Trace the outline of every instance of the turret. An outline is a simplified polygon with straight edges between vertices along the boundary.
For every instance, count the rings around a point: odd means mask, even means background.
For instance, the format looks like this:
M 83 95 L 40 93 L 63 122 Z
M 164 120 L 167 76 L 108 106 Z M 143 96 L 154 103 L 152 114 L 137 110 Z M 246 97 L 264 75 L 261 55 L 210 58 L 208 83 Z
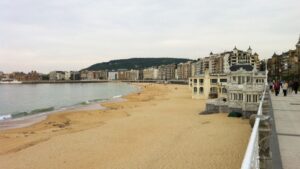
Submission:
M 238 52 L 238 48 L 237 50 L 236 45 L 233 50 L 233 53 L 237 54 L 236 53 Z
M 252 50 L 250 46 L 249 47 L 247 51 L 249 54 L 252 54 Z
M 300 37 L 299 35 L 299 39 L 296 45 L 296 48 L 300 48 Z
M 296 45 L 296 50 L 298 54 L 299 58 L 300 56 L 300 37 L 299 35 L 299 39 Z
M 300 50 L 300 37 L 299 35 L 299 39 L 296 45 L 296 48 L 299 52 Z

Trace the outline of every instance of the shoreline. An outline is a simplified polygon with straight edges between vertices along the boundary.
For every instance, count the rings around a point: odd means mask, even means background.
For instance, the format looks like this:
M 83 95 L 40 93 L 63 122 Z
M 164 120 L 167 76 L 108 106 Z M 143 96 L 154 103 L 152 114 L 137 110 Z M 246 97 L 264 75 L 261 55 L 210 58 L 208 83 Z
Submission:
M 115 103 L 125 101 L 124 97 L 128 95 L 136 93 L 141 92 L 141 88 L 137 85 L 133 84 L 129 84 L 136 88 L 136 91 L 131 92 L 125 95 L 117 95 L 109 99 L 103 99 L 102 101 L 98 101 L 87 104 L 81 105 L 77 104 L 56 109 L 49 111 L 42 112 L 30 115 L 27 115 L 20 117 L 4 119 L 0 120 L 0 131 L 2 131 L 26 127 L 30 127 L 30 126 L 43 121 L 47 119 L 49 115 L 59 113 L 70 112 L 83 111 L 87 111 L 104 110 L 108 108 L 102 105 L 108 103 Z
M 128 83 L 163 83 L 187 85 L 188 84 L 188 80 L 175 80 L 177 79 L 169 80 L 159 80 L 155 79 L 157 80 L 46 80 L 28 81 L 19 81 L 22 83 L 0 83 L 0 85 L 13 85 L 32 84 L 56 84 L 73 83 L 121 83 L 119 82 Z
M 3 167 L 12 169 L 23 168 L 28 168 L 32 169 L 39 168 L 89 168 L 93 169 L 100 168 L 150 168 L 180 168 L 239 168 L 249 139 L 251 129 L 247 120 L 231 118 L 222 113 L 202 116 L 197 114 L 203 110 L 205 102 L 191 99 L 190 92 L 188 86 L 156 84 L 138 84 L 143 91 L 125 96 L 126 101 L 114 103 L 106 103 L 102 105 L 110 109 L 67 112 L 51 114 L 47 119 L 31 126 L 23 128 L 0 131 L 0 144 L 4 145 L 0 150 L 0 162 Z

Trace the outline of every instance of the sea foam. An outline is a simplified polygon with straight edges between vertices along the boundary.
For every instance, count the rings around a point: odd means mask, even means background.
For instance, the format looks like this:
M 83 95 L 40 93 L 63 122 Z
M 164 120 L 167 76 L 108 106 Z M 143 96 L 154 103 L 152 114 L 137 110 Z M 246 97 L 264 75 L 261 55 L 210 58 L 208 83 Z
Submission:
M 0 120 L 2 120 L 11 119 L 12 117 L 10 114 L 8 115 L 2 115 L 0 116 Z

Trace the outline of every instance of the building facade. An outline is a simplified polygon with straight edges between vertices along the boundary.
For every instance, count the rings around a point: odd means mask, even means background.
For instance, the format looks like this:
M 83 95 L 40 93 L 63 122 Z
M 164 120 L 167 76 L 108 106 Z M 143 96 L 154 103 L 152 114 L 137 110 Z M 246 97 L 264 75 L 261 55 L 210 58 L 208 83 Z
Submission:
M 197 99 L 208 99 L 212 98 L 225 97 L 227 93 L 226 85 L 227 83 L 227 75 L 225 74 L 213 74 L 209 73 L 209 70 L 206 70 L 204 74 L 199 75 L 189 78 L 189 86 L 192 90 L 192 98 Z
M 181 63 L 177 65 L 177 75 L 176 79 L 183 80 L 185 80 L 192 76 L 192 63 L 193 62 L 189 61 L 185 63 Z
M 256 53 L 253 54 L 250 46 L 247 51 L 238 50 L 235 46 L 234 49 L 231 51 L 215 54 L 211 52 L 209 56 L 208 57 L 200 58 L 195 64 L 195 75 L 197 75 L 204 74 L 205 70 L 209 70 L 209 73 L 226 73 L 230 72 L 230 67 L 234 65 L 242 65 L 240 64 L 248 65 L 246 64 L 252 65 L 255 69 L 259 68 L 260 63 L 258 54 Z
M 158 69 L 156 68 L 147 68 L 143 70 L 143 79 L 146 80 L 153 80 L 158 79 Z
M 109 73 L 108 71 L 108 80 L 118 80 L 118 72 L 114 71 L 110 71 Z
M 171 64 L 167 65 L 163 65 L 158 67 L 158 79 L 161 80 L 171 80 L 175 79 L 175 73 L 176 65 L 174 64 Z
M 53 71 L 49 73 L 49 80 L 65 80 L 65 72 L 63 71 Z
M 299 63 L 300 57 L 300 36 L 299 39 L 296 45 L 296 49 L 287 51 L 288 52 L 284 52 L 281 54 L 277 54 L 275 52 L 271 58 L 267 60 L 267 64 L 269 80 L 300 80 L 300 67 Z
M 256 113 L 259 103 L 262 94 L 267 82 L 267 75 L 266 71 L 259 71 L 255 69 L 253 65 L 235 65 L 230 68 L 231 72 L 228 75 L 228 80 L 227 87 L 228 93 L 227 98 L 228 102 L 229 112 L 233 111 L 242 112 L 244 116 L 249 117 L 252 113 Z
M 255 113 L 259 104 L 259 100 L 266 85 L 267 75 L 266 71 L 259 71 L 253 67 L 256 67 L 251 65 L 240 64 L 242 65 L 234 65 L 230 67 L 230 71 L 228 73 L 218 74 L 211 74 L 208 70 L 202 75 L 193 77 L 189 79 L 189 85 L 192 92 L 192 98 L 197 99 L 209 99 L 218 98 L 222 100 L 212 100 L 207 103 L 206 107 L 206 111 L 217 111 L 216 107 L 222 106 L 226 108 L 221 111 L 230 112 L 235 111 L 243 113 L 244 116 L 248 117 L 251 113 Z

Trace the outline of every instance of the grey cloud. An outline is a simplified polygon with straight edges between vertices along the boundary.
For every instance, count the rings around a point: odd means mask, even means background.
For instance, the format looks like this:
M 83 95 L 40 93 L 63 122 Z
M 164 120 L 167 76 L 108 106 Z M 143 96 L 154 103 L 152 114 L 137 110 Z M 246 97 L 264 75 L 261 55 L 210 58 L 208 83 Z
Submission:
M 94 63 L 118 58 L 135 57 L 187 57 L 191 58 L 204 57 L 211 51 L 218 52 L 232 49 L 234 45 L 245 50 L 249 45 L 264 58 L 271 56 L 274 51 L 281 51 L 293 48 L 299 36 L 300 24 L 299 1 L 293 0 L 288 1 L 276 0 L 250 0 L 246 1 L 234 0 L 230 1 L 226 0 L 190 0 L 182 1 L 166 0 L 162 1 L 156 0 L 103 0 L 99 1 L 93 0 L 55 0 L 51 1 L 41 0 L 1 0 L 0 5 L 0 69 L 5 71 L 18 70 L 28 71 L 34 69 L 45 72 L 60 69 L 79 69 Z M 13 66 L 16 60 L 27 62 L 26 66 L 18 65 Z

